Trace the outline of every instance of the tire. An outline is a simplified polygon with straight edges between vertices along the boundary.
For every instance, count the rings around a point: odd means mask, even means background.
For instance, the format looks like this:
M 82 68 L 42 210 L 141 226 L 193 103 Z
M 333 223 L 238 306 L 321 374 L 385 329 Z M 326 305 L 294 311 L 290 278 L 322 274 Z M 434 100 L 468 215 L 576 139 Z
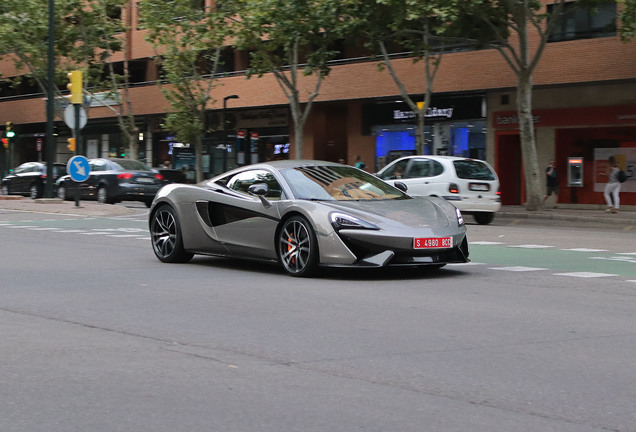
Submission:
M 1 190 L 1 195 L 2 195 L 6 196 L 10 194 L 10 190 L 8 185 L 7 184 L 3 184 Z
M 31 199 L 35 199 L 40 198 L 41 194 L 40 188 L 39 188 L 37 184 L 33 183 L 35 184 L 31 184 L 29 191 L 29 195 Z
M 114 200 L 109 196 L 109 194 L 108 190 L 106 186 L 103 185 L 98 188 L 96 195 L 98 203 L 107 204 L 114 204 Z
M 486 225 L 490 223 L 491 223 L 494 218 L 495 213 L 493 212 L 478 212 L 473 215 L 477 223 L 481 225 Z
M 66 200 L 70 199 L 68 195 L 66 187 L 64 184 L 60 184 L 57 189 L 57 190 L 56 194 L 59 199 Z
M 317 239 L 314 230 L 308 220 L 301 216 L 293 216 L 284 222 L 279 231 L 277 238 L 277 253 L 280 261 L 284 269 L 289 275 L 299 277 L 307 277 L 313 275 L 317 269 L 318 265 L 318 250 Z
M 153 214 L 150 226 L 151 239 L 154 253 L 160 261 L 167 263 L 183 263 L 187 262 L 195 255 L 186 251 L 183 246 L 183 240 L 182 233 L 178 218 L 174 209 L 168 205 L 162 205 Z

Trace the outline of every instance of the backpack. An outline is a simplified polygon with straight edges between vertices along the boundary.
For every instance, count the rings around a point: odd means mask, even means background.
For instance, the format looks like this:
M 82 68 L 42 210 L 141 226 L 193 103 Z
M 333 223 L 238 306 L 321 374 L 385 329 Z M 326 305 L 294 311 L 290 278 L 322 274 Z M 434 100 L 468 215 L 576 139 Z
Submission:
M 627 177 L 625 171 L 621 170 L 620 170 L 617 175 L 617 179 L 620 183 L 624 183 L 627 179 Z

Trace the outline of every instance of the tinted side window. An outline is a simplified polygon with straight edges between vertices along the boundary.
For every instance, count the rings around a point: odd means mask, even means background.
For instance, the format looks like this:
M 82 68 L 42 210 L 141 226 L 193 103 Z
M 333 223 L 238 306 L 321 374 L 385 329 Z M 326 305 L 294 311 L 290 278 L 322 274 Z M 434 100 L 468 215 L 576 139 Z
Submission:
M 230 179 L 227 183 L 227 187 L 239 192 L 245 193 L 247 194 L 250 186 L 254 184 L 267 184 L 268 188 L 268 193 L 264 196 L 269 199 L 281 199 L 282 189 L 280 185 L 271 172 L 263 170 L 251 170 L 237 174 Z
M 475 160 L 460 160 L 458 161 L 454 161 L 454 166 L 458 177 L 463 179 L 476 180 L 495 180 L 494 174 L 488 166 L 482 162 Z

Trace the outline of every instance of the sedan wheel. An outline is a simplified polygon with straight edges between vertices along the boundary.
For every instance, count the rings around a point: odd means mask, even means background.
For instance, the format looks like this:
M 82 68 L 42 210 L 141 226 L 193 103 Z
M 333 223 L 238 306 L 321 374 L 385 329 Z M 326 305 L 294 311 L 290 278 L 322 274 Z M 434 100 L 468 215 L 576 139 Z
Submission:
M 279 232 L 277 250 L 279 258 L 286 272 L 293 276 L 310 276 L 317 270 L 318 257 L 317 238 L 311 225 L 303 216 L 294 216 L 286 221 Z
M 154 213 L 150 227 L 153 249 L 155 254 L 160 261 L 170 263 L 179 263 L 188 262 L 193 256 L 193 254 L 185 251 L 183 245 L 183 240 L 179 223 L 176 213 L 173 208 L 167 205 L 163 205 Z
M 108 189 L 104 186 L 100 186 L 97 191 L 97 200 L 99 203 L 106 204 L 113 204 L 114 202 L 109 196 Z
M 66 200 L 67 198 L 67 194 L 66 187 L 62 184 L 58 186 L 57 191 L 57 196 L 59 199 Z
M 40 192 L 38 187 L 36 184 L 32 184 L 30 187 L 30 198 L 32 199 L 36 199 L 40 197 Z
M 1 190 L 1 194 L 4 195 L 9 195 L 9 189 L 8 185 L 4 184 L 3 183 Z

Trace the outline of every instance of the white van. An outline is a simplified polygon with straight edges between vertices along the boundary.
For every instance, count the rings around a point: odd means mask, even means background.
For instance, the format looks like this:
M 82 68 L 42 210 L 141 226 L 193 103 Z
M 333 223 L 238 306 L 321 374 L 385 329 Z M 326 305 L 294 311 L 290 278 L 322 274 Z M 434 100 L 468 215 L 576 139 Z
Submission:
M 464 214 L 472 214 L 478 224 L 488 224 L 493 220 L 495 213 L 501 208 L 501 201 L 498 176 L 489 164 L 485 161 L 461 157 L 417 155 L 400 158 L 392 162 L 375 175 L 392 184 L 399 180 L 408 187 L 407 194 L 414 196 L 435 196 L 444 198 L 450 201 Z

